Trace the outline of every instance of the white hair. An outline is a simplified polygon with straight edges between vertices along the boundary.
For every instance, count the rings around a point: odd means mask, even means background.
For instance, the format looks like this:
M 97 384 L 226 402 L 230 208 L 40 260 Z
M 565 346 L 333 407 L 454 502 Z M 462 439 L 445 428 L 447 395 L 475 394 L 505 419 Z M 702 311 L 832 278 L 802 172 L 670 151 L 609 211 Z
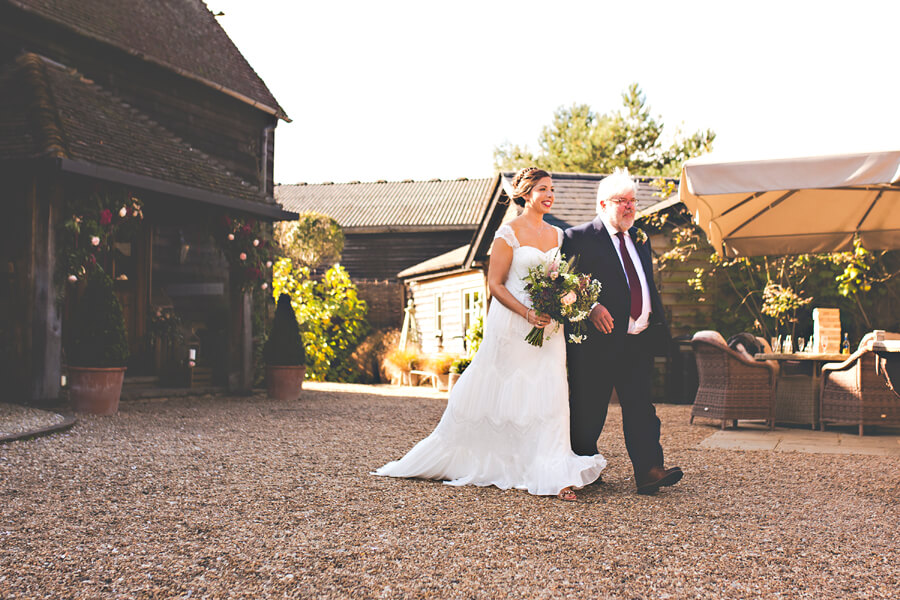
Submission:
M 630 190 L 636 198 L 637 192 L 637 183 L 631 176 L 626 168 L 621 168 L 617 167 L 612 174 L 601 180 L 597 189 L 597 199 L 596 210 L 598 214 L 604 211 L 600 202 L 607 201 L 614 197 L 625 195 Z

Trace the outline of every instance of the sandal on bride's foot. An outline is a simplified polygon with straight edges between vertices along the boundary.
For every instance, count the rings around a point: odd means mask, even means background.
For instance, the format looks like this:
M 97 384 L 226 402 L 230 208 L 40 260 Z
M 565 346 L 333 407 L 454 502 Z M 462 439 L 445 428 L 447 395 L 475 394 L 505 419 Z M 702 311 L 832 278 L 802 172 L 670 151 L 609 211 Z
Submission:
M 564 487 L 557 495 L 558 499 L 569 502 L 574 501 L 578 498 L 575 493 L 570 487 Z

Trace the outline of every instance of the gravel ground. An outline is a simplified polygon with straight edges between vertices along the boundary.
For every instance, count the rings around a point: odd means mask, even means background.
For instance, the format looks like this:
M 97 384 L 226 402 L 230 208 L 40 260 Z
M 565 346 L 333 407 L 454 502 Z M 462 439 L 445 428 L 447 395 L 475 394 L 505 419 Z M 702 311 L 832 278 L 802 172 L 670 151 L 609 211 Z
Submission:
M 0 441 L 14 438 L 31 432 L 48 430 L 62 425 L 70 421 L 65 416 L 51 411 L 42 410 L 8 403 L 0 402 Z
M 688 425 L 689 406 L 660 405 L 667 462 L 685 468 L 685 480 L 653 497 L 636 496 L 622 439 L 619 408 L 614 407 L 599 446 L 610 462 L 602 485 L 583 490 L 576 504 L 492 488 L 456 488 L 433 482 L 373 477 L 369 471 L 401 455 L 435 426 L 446 402 L 438 397 L 410 398 L 322 385 L 295 403 L 279 403 L 262 397 L 207 397 L 127 401 L 115 417 L 80 416 L 73 428 L 48 436 L 0 445 L 0 598 L 350 598 L 897 598 L 900 591 L 900 461 L 895 457 L 727 451 L 698 448 L 698 443 L 717 429 L 712 425 Z

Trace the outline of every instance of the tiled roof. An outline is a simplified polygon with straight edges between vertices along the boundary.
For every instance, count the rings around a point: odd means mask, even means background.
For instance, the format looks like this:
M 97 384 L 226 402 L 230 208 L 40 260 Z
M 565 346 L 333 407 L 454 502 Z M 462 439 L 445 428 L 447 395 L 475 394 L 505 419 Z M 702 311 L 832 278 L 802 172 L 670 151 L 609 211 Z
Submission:
M 127 52 L 203 82 L 214 87 L 220 86 L 245 100 L 257 103 L 283 119 L 287 117 L 265 84 L 241 54 L 202 0 L 6 0 L 10 4 L 59 24 L 80 34 L 117 47 Z
M 73 70 L 31 53 L 21 55 L 13 62 L 0 67 L 0 160 L 29 159 L 45 157 L 64 159 L 89 166 L 102 167 L 237 199 L 262 204 L 266 201 L 257 188 L 243 181 L 207 155 L 195 149 L 149 118 Z
M 477 226 L 497 184 L 497 178 L 477 179 L 361 183 L 280 185 L 275 188 L 275 198 L 287 210 L 295 212 L 318 212 L 333 217 L 343 228 L 393 228 L 397 229 L 423 227 L 467 227 L 473 229 Z

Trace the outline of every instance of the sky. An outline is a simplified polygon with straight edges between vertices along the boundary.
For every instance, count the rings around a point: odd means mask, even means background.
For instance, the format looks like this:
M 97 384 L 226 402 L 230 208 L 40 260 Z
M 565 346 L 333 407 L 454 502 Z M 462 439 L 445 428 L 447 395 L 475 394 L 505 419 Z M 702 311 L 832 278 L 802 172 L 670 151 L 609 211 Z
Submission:
M 421 180 L 489 177 L 493 172 L 493 153 L 496 146 L 512 142 L 536 151 L 539 134 L 559 107 L 587 103 L 596 113 L 610 113 L 622 107 L 621 95 L 630 83 L 639 83 L 652 113 L 666 125 L 664 135 L 710 129 L 717 134 L 713 153 L 730 158 L 784 157 L 900 149 L 900 79 L 897 72 L 900 2 L 892 0 L 742 2 L 603 1 L 459 0 L 454 2 L 382 0 L 205 0 L 219 22 L 292 120 L 276 127 L 275 179 L 277 183 Z

